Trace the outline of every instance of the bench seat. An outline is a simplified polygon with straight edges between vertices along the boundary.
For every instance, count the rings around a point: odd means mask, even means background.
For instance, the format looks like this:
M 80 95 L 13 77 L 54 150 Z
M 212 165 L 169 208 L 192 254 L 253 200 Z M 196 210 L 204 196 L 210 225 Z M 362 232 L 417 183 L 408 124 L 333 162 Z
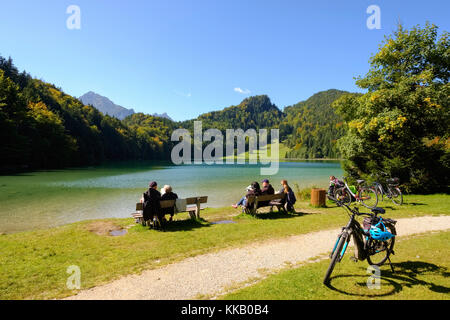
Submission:
M 282 193 L 279 193 L 271 195 L 251 196 L 247 199 L 249 205 L 253 204 L 251 209 L 245 208 L 246 213 L 254 215 L 256 214 L 258 209 L 265 207 L 277 207 L 278 211 L 282 211 L 286 213 L 285 205 L 284 207 L 286 194 Z
M 208 197 L 206 196 L 199 197 L 194 197 L 186 198 L 186 210 L 184 211 L 189 213 L 191 219 L 196 219 L 200 218 L 200 205 L 206 203 L 207 203 Z M 135 219 L 137 223 L 145 224 L 143 217 L 143 203 L 136 203 L 136 212 L 130 214 Z M 165 201 L 160 201 L 160 205 L 161 209 L 174 208 L 177 200 L 163 200 Z M 179 212 L 174 212 L 174 214 L 181 213 Z

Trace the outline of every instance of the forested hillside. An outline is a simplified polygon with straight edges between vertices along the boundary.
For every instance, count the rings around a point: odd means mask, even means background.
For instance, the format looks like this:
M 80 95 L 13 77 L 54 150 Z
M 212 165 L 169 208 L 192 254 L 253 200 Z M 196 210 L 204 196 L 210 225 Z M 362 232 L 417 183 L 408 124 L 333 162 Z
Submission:
M 285 108 L 283 112 L 271 102 L 269 97 L 265 95 L 251 97 L 247 98 L 238 105 L 200 115 L 196 120 L 201 121 L 204 129 L 211 128 L 217 128 L 224 132 L 228 128 L 256 129 L 267 128 L 265 129 L 280 128 L 280 139 L 289 150 L 286 154 L 282 154 L 281 157 L 310 159 L 319 158 L 339 158 L 340 154 L 337 150 L 336 141 L 346 133 L 341 117 L 337 115 L 331 105 L 336 99 L 348 92 L 333 89 L 317 93 L 307 100 Z M 181 122 L 181 126 L 192 130 L 194 120 Z
M 340 156 L 336 144 L 337 140 L 344 135 L 346 130 L 341 117 L 337 115 L 331 105 L 335 100 L 348 92 L 333 89 L 317 93 L 305 101 L 300 102 L 284 109 L 285 116 L 280 125 L 280 134 L 284 139 L 285 145 L 292 150 L 286 154 L 286 158 L 304 158 L 308 159 L 321 158 L 339 158 Z
M 278 128 L 279 122 L 285 116 L 278 107 L 273 104 L 268 96 L 263 95 L 246 98 L 239 105 L 228 107 L 220 111 L 215 111 L 203 114 L 197 118 L 192 120 L 181 122 L 179 126 L 190 129 L 193 128 L 193 124 L 194 120 L 198 121 L 202 121 L 203 128 L 215 128 L 224 132 L 227 129 L 235 129 L 239 128 L 245 130 L 252 128 L 253 129 L 266 128 L 264 129 Z
M 92 106 L 83 104 L 80 100 L 66 94 L 54 85 L 33 78 L 27 73 L 18 71 L 11 59 L 0 58 L 0 138 L 2 142 L 0 149 L 0 169 L 25 168 L 29 169 L 52 168 L 98 164 L 106 160 L 157 159 L 170 159 L 170 153 L 174 143 L 170 141 L 172 131 L 177 128 L 193 129 L 194 120 L 202 121 L 203 129 L 216 128 L 225 132 L 226 129 L 265 129 L 280 128 L 280 140 L 291 150 L 281 155 L 293 158 L 334 158 L 339 156 L 334 142 L 343 135 L 345 130 L 340 117 L 335 114 L 331 106 L 332 102 L 345 93 L 336 89 L 318 93 L 307 100 L 286 108 L 283 113 L 266 95 L 255 96 L 247 98 L 238 105 L 200 115 L 197 119 L 180 122 L 175 122 L 169 119 L 138 113 L 121 120 L 104 114 Z
M 130 125 L 117 119 L 104 115 L 93 107 L 84 105 L 77 99 L 64 93 L 55 86 L 33 78 L 25 72 L 19 73 L 12 60 L 0 57 L 0 169 L 24 168 L 37 169 L 98 164 L 105 160 L 144 159 L 159 159 L 168 158 L 168 149 L 169 129 L 172 123 L 158 123 L 159 118 L 155 119 L 150 116 L 146 116 L 148 122 L 142 122 L 142 128 L 138 122 L 134 123 L 133 118 L 129 120 Z M 155 125 L 151 129 L 147 128 L 147 124 L 154 121 Z

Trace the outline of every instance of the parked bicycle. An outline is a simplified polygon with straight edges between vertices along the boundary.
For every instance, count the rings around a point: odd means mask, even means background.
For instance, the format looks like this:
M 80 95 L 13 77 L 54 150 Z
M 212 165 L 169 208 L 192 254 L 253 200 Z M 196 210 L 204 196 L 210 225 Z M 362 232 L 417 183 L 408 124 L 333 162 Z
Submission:
M 374 182 L 373 186 L 378 196 L 381 196 L 381 201 L 384 201 L 384 196 L 392 200 L 393 203 L 397 205 L 402 205 L 403 199 L 402 193 L 399 187 L 399 178 L 388 178 L 388 174 L 382 172 L 379 174 L 384 176 L 384 181 L 385 181 L 384 185 L 378 182 Z
M 373 187 L 364 186 L 365 180 L 357 180 L 357 187 L 347 185 L 347 181 L 344 177 L 344 187 L 338 188 L 335 190 L 334 197 L 336 202 L 342 202 L 345 204 L 350 205 L 354 201 L 360 203 L 369 209 L 376 208 L 378 201 L 377 193 Z
M 371 209 L 372 213 L 360 213 L 358 208 L 351 208 L 346 204 L 342 202 L 337 202 L 339 206 L 344 207 L 347 211 L 350 217 L 348 224 L 344 227 L 339 235 L 332 251 L 330 255 L 331 261 L 324 278 L 323 283 L 327 284 L 337 262 L 341 261 L 348 247 L 351 237 L 355 245 L 355 260 L 366 260 L 371 265 L 381 266 L 388 260 L 392 270 L 394 271 L 389 255 L 394 254 L 394 247 L 396 232 L 395 226 L 396 221 L 391 219 L 379 217 L 378 214 L 384 214 L 385 210 L 381 208 L 377 208 Z M 362 228 L 360 224 L 356 219 L 357 216 L 365 216 Z

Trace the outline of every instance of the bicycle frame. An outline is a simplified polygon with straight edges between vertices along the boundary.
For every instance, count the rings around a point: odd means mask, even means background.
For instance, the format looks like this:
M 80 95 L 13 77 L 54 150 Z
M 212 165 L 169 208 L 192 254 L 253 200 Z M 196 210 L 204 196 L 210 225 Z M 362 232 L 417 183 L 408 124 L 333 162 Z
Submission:
M 377 181 L 372 184 L 374 188 L 379 190 L 383 198 L 384 194 L 385 195 L 389 198 L 391 198 L 393 193 L 392 188 L 398 187 L 398 184 L 390 184 L 388 179 L 389 175 L 385 172 L 381 172 L 378 176 L 378 179 L 380 179 L 384 181 L 384 183 L 381 183 Z
M 347 191 L 356 199 L 358 199 L 357 195 L 352 192 L 349 187 L 347 183 L 347 182 L 344 181 L 344 184 Z
M 343 232 L 347 232 L 348 236 L 349 236 L 342 250 L 340 256 L 340 260 L 344 256 L 350 240 L 353 239 L 355 246 L 355 256 L 360 260 L 365 260 L 367 256 L 366 248 L 364 238 L 363 239 L 364 232 L 360 224 L 355 218 L 355 214 L 353 213 L 346 227 L 343 228 Z M 343 233 L 342 232 L 339 236 L 337 241 L 333 250 L 334 251 Z
M 342 228 L 342 232 L 340 233 L 332 251 L 330 255 L 331 261 L 324 278 L 323 283 L 327 285 L 336 263 L 342 260 L 348 247 L 349 242 L 353 238 L 355 246 L 355 255 L 356 261 L 361 260 L 367 260 L 369 264 L 374 264 L 381 267 L 388 260 L 393 273 L 394 271 L 389 255 L 394 253 L 393 249 L 394 241 L 389 244 L 384 240 L 379 241 L 372 238 L 369 231 L 362 228 L 360 224 L 356 219 L 356 216 L 366 216 L 370 217 L 370 231 L 373 225 L 381 229 L 386 230 L 385 222 L 389 227 L 389 229 L 393 231 L 390 238 L 394 238 L 396 234 L 394 226 L 397 221 L 390 219 L 385 219 L 377 216 L 386 212 L 382 208 L 372 209 L 372 213 L 360 213 L 358 208 L 356 207 L 352 209 L 344 203 L 337 201 L 338 205 L 346 208 L 349 213 L 350 218 L 346 226 Z M 372 256 L 385 250 L 387 255 L 377 262 L 372 261 Z
M 375 190 L 379 190 L 381 195 L 382 195 L 386 194 L 385 190 L 382 184 L 378 182 L 374 182 L 373 184 L 373 188 L 374 186 Z
M 348 185 L 346 181 L 344 181 L 344 186 L 345 188 L 350 194 L 357 202 L 361 202 L 362 201 L 358 194 L 360 193 L 361 186 L 359 183 L 357 187 L 356 194 L 352 192 Z
M 395 186 L 387 184 L 387 185 L 386 189 L 382 184 L 378 182 L 374 182 L 372 186 L 376 189 L 374 190 L 379 190 L 380 194 L 383 200 L 384 195 L 390 199 L 392 198 L 392 195 L 393 193 L 391 188 L 395 187 Z
M 389 197 L 386 192 L 382 184 L 378 182 L 374 182 L 373 185 L 374 189 L 379 191 L 382 198 L 382 201 L 385 194 L 386 195 Z

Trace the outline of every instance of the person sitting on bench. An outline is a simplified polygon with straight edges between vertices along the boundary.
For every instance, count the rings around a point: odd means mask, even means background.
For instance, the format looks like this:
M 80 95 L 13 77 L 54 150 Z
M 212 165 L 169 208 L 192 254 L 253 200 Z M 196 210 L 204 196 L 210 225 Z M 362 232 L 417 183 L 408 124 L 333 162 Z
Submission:
M 283 193 L 286 195 L 284 201 L 286 205 L 286 209 L 289 213 L 290 212 L 294 211 L 294 205 L 296 201 L 296 198 L 294 193 L 288 184 L 287 180 L 282 180 L 281 182 L 282 188 L 279 193 Z
M 174 200 L 178 199 L 178 198 L 177 194 L 172 192 L 172 187 L 169 185 L 165 185 L 163 188 L 164 193 L 163 193 L 161 197 L 161 201 L 170 200 Z M 170 216 L 169 222 L 170 221 L 172 221 L 175 212 L 174 211 L 174 207 L 168 207 L 170 208 L 165 208 L 161 209 L 162 214 L 164 215 L 169 214 Z
M 249 186 L 247 188 L 247 194 L 241 198 L 241 199 L 237 204 L 233 204 L 232 206 L 233 208 L 237 208 L 240 206 L 247 207 L 247 200 L 249 196 L 256 196 L 261 195 L 261 191 L 260 186 L 258 182 L 254 182 Z
M 262 187 L 261 191 L 262 195 L 271 195 L 275 194 L 274 188 L 273 188 L 271 184 L 270 184 L 268 179 L 264 179 L 262 182 L 263 189 Z
M 161 223 L 161 216 L 157 216 L 160 214 L 160 205 L 161 195 L 157 188 L 157 182 L 153 181 L 149 183 L 149 188 L 143 195 L 143 215 L 144 221 L 154 221 L 155 217 L 158 217 Z
M 261 195 L 271 195 L 275 194 L 275 191 L 271 184 L 270 184 L 268 179 L 264 179 L 262 182 L 262 185 L 263 187 L 261 191 Z M 264 201 L 259 203 L 259 207 L 260 205 L 261 207 L 269 205 L 270 201 Z

